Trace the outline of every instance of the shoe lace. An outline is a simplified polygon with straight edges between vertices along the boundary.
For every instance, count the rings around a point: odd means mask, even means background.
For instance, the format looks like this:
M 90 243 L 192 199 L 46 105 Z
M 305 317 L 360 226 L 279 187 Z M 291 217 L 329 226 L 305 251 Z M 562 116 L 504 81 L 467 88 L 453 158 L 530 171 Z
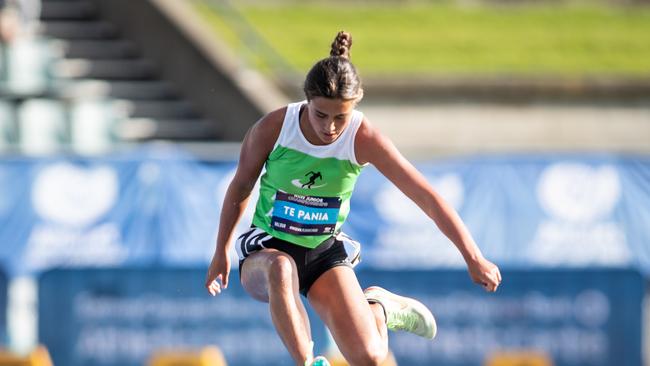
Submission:
M 399 310 L 391 314 L 391 319 L 390 323 L 393 329 L 399 330 L 403 330 L 412 331 L 418 328 L 420 321 L 419 315 L 407 310 Z

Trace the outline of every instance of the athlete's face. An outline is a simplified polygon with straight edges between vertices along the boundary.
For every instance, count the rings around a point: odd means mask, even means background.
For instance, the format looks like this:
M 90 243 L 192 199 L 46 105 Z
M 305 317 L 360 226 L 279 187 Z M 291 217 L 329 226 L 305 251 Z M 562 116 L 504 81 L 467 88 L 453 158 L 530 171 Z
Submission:
M 301 123 L 305 136 L 312 144 L 319 145 L 329 144 L 335 141 L 343 132 L 349 123 L 357 101 L 352 100 L 332 99 L 321 97 L 315 97 L 308 102 L 307 109 L 306 123 Z

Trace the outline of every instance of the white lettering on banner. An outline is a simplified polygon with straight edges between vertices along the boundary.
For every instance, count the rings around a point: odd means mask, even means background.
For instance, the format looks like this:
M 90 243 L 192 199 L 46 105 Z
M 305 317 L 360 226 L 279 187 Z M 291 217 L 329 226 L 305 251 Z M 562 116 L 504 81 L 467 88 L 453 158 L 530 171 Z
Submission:
M 600 362 L 609 355 L 609 338 L 604 328 L 610 316 L 610 301 L 603 292 L 595 289 L 586 289 L 576 294 L 551 296 L 538 292 L 529 292 L 517 297 L 484 297 L 461 291 L 442 296 L 415 295 L 426 305 L 435 311 L 439 326 L 439 332 L 435 342 L 420 342 L 407 335 L 396 333 L 391 335 L 391 349 L 406 362 L 423 363 L 433 360 L 444 363 L 481 364 L 489 354 L 498 349 L 537 349 L 547 352 L 556 360 L 571 364 L 586 364 Z
M 187 322 L 210 318 L 216 315 L 233 322 L 242 321 L 250 321 L 268 325 L 272 325 L 267 316 L 265 306 L 252 301 L 243 301 L 239 299 L 230 297 L 223 297 L 214 302 L 212 298 L 169 298 L 154 294 L 145 294 L 137 297 L 121 298 L 105 296 L 100 296 L 86 292 L 78 294 L 75 298 L 73 311 L 75 316 L 84 322 L 89 321 L 115 320 L 122 321 L 132 321 L 141 320 L 145 318 L 155 320 L 177 322 L 183 321 Z
M 122 263 L 126 258 L 128 253 L 121 241 L 121 236 L 117 224 L 108 223 L 88 229 L 78 228 L 48 224 L 36 224 L 27 241 L 25 258 L 27 267 L 33 270 L 43 269 L 55 266 L 82 266 L 113 265 Z
M 197 325 L 198 328 L 185 329 L 177 327 L 155 327 L 149 328 L 129 326 L 99 325 L 83 326 L 78 336 L 74 348 L 75 358 L 88 365 L 99 364 L 142 364 L 155 351 L 166 348 L 202 347 L 209 344 L 217 345 L 229 360 L 238 360 L 246 364 L 282 364 L 287 358 L 286 351 L 277 334 L 273 329 L 263 329 L 259 328 L 247 329 L 230 328 L 226 331 L 218 332 L 213 327 Z
M 153 293 L 143 294 L 137 297 L 121 298 L 96 295 L 90 292 L 84 292 L 75 296 L 73 311 L 76 321 L 83 325 L 74 342 L 75 359 L 83 360 L 86 364 L 113 363 L 141 364 L 154 350 L 167 347 L 199 347 L 208 344 L 217 344 L 229 359 L 238 360 L 246 364 L 261 364 L 265 363 L 282 364 L 287 356 L 286 351 L 276 333 L 264 304 L 245 299 L 224 297 L 218 299 L 190 297 L 182 298 L 169 298 Z
M 610 305 L 607 296 L 601 292 L 596 290 L 588 290 L 580 293 L 576 298 L 574 304 L 574 316 L 579 322 L 586 326 L 594 327 L 603 326 L 609 318 L 610 312 Z
M 610 318 L 610 302 L 606 295 L 601 291 L 594 289 L 586 289 L 574 295 L 549 296 L 535 290 L 515 297 L 483 298 L 461 290 L 444 296 L 418 296 L 419 299 L 429 307 L 436 310 L 436 315 L 442 319 L 453 321 L 459 320 L 481 324 L 490 324 L 496 321 L 518 321 L 524 319 L 538 323 L 551 324 L 556 324 L 560 322 L 571 322 L 590 327 L 603 326 Z
M 629 264 L 633 258 L 627 245 L 624 229 L 616 222 L 605 222 L 590 224 L 580 224 L 551 220 L 540 222 L 535 236 L 529 248 L 527 257 L 534 263 L 540 265 L 557 265 L 561 264 L 576 265 L 595 265 L 618 266 Z

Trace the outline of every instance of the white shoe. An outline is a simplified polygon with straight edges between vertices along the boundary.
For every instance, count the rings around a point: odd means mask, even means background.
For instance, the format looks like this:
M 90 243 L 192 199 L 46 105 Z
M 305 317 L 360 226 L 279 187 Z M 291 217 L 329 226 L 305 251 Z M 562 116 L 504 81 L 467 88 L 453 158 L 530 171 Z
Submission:
M 394 331 L 400 330 L 410 332 L 425 338 L 433 339 L 437 332 L 437 327 L 435 319 L 427 307 L 420 302 L 414 299 L 397 295 L 390 292 L 380 287 L 373 286 L 368 288 L 364 292 L 366 299 L 370 302 L 378 302 L 385 310 L 387 328 Z

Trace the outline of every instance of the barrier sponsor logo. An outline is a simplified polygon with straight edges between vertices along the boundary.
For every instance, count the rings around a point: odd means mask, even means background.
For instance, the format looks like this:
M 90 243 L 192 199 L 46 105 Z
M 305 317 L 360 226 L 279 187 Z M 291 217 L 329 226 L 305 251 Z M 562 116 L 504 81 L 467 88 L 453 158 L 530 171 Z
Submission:
M 621 200 L 621 187 L 619 175 L 615 167 L 607 165 L 596 166 L 574 163 L 558 163 L 549 166 L 543 171 L 538 182 L 537 194 L 540 205 L 549 216 L 541 219 L 529 250 L 531 261 L 537 264 L 555 265 L 562 264 L 576 265 L 591 264 L 613 266 L 628 265 L 631 261 L 631 254 L 628 248 L 624 228 L 617 222 L 610 219 L 613 211 Z
M 34 224 L 26 242 L 25 262 L 30 269 L 37 270 L 59 265 L 81 266 L 86 265 L 114 265 L 122 262 L 127 257 L 127 251 L 122 242 L 120 228 L 115 222 L 97 223 L 115 204 L 119 196 L 119 181 L 114 168 L 103 166 L 84 168 L 67 163 L 57 163 L 43 168 L 35 179 L 32 189 L 32 202 L 35 211 L 41 219 Z

